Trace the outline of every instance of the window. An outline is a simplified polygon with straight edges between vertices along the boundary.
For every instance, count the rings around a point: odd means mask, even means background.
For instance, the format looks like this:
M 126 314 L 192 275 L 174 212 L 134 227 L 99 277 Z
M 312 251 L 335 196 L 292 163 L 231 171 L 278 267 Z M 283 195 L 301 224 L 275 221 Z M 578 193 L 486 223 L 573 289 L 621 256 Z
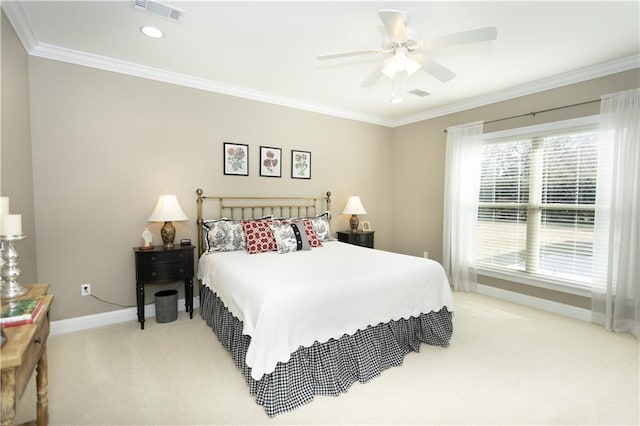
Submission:
M 576 120 L 486 135 L 483 149 L 477 227 L 476 266 L 481 270 L 504 272 L 524 278 L 555 282 L 581 287 L 591 287 L 593 266 L 593 235 L 594 227 L 598 129 L 596 118 Z

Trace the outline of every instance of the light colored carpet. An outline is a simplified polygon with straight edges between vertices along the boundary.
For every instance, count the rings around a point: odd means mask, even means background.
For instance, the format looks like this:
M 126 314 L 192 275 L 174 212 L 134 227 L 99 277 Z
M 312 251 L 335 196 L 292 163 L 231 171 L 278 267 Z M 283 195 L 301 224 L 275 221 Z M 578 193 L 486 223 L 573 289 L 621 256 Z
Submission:
M 49 341 L 49 401 L 50 423 L 55 425 L 196 424 L 559 424 L 639 424 L 639 343 L 632 336 L 612 334 L 597 326 L 524 307 L 477 294 L 455 293 L 454 334 L 449 348 L 422 345 L 420 353 L 408 354 L 402 367 L 389 369 L 369 383 L 353 385 L 349 392 L 338 397 L 320 397 L 293 412 L 269 418 L 249 394 L 247 385 L 231 358 L 198 315 L 191 321 L 183 311 L 175 323 L 157 324 L 151 317 L 143 331 L 133 322 L 52 337 Z M 17 422 L 35 418 L 35 387 L 33 378 L 19 406 Z

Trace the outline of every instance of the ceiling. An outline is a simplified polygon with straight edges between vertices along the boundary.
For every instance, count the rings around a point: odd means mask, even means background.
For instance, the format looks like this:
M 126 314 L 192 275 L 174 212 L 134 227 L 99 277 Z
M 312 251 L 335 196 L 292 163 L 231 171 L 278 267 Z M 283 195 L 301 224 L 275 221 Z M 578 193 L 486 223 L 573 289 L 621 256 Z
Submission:
M 392 127 L 638 67 L 640 47 L 640 1 L 567 2 L 430 2 L 323 2 L 240 2 L 169 1 L 162 2 L 185 11 L 182 22 L 176 22 L 135 9 L 131 1 L 41 1 L 2 2 L 2 6 L 29 54 L 173 83 Z M 416 29 L 421 39 L 480 27 L 495 26 L 498 32 L 497 40 L 446 52 L 438 61 L 455 72 L 458 76 L 445 84 L 420 71 L 404 80 L 403 92 L 418 89 L 430 93 L 426 98 L 404 93 L 402 104 L 391 104 L 392 81 L 383 75 L 372 88 L 360 85 L 382 60 L 380 54 L 319 61 L 315 57 L 319 54 L 383 47 L 378 12 L 381 8 L 411 11 L 410 26 Z M 165 34 L 163 38 L 153 39 L 141 34 L 140 27 L 150 25 L 160 28 Z

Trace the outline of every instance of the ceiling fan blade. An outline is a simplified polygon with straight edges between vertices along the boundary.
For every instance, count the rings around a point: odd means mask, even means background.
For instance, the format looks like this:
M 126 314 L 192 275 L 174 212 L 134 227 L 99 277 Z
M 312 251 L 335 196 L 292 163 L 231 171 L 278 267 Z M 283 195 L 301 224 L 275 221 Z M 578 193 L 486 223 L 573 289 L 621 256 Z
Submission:
M 485 27 L 476 29 L 440 36 L 424 40 L 420 42 L 418 47 L 422 49 L 434 49 L 454 45 L 473 43 L 487 41 L 492 41 L 497 39 L 497 29 L 494 27 Z
M 445 83 L 455 78 L 457 74 L 447 68 L 438 62 L 435 61 L 422 54 L 416 54 L 412 56 L 420 65 L 423 71 L 428 73 L 440 81 Z
M 380 64 L 363 82 L 360 87 L 369 87 L 375 84 L 377 81 L 382 75 L 381 69 L 382 70 L 384 66 L 384 64 Z
M 405 42 L 407 39 L 405 24 L 405 17 L 408 21 L 408 15 L 405 11 L 389 10 L 379 10 L 378 13 L 385 28 L 390 41 L 400 44 Z
M 317 55 L 317 59 L 320 60 L 333 59 L 337 58 L 354 56 L 370 54 L 379 53 L 385 53 L 385 51 L 381 49 L 366 49 L 368 50 L 363 50 L 349 51 L 337 53 L 325 54 Z

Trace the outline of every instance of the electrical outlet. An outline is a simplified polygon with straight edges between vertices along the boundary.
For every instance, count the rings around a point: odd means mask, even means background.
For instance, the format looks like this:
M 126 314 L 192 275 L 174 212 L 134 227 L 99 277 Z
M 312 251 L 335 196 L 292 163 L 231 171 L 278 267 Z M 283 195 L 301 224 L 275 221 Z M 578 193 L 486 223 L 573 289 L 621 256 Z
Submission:
M 81 284 L 81 294 L 82 296 L 86 296 L 91 295 L 91 284 L 89 283 L 85 283 Z
M 423 257 L 426 258 L 428 258 L 428 251 L 424 251 L 423 253 Z

